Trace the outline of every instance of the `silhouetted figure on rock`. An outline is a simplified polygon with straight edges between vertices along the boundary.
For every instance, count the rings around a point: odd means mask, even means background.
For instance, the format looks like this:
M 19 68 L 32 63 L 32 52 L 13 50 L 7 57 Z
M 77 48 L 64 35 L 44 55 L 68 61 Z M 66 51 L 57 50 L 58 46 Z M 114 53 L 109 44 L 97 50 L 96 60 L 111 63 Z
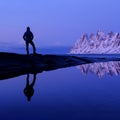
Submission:
M 34 87 L 33 89 L 36 79 L 36 74 L 33 75 L 33 80 L 31 84 L 30 83 L 29 78 L 29 74 L 27 74 L 26 81 L 26 85 L 24 89 L 24 93 L 27 98 L 28 101 L 30 101 L 32 96 L 33 96 L 34 92 Z
M 26 49 L 28 56 L 29 54 L 29 44 L 31 44 L 33 48 L 33 54 L 36 54 L 36 50 L 33 40 L 34 36 L 30 29 L 30 27 L 27 27 L 27 29 L 23 36 L 24 41 L 25 39 L 26 45 Z

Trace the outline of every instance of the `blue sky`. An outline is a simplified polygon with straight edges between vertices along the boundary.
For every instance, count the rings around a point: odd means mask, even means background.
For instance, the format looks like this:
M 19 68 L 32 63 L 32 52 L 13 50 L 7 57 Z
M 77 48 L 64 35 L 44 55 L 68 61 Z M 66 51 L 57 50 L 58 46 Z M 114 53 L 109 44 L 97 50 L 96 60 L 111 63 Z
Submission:
M 4 0 L 0 1 L 0 19 L 1 17 L 0 24 L 0 43 L 12 46 L 13 45 L 24 45 L 24 40 L 23 42 L 22 36 L 26 29 L 26 26 L 30 26 L 32 31 L 33 32 L 35 37 L 34 39 L 36 46 L 72 46 L 77 39 L 85 32 L 89 34 L 92 33 L 97 33 L 95 32 L 99 29 L 105 30 L 103 31 L 108 32 L 112 30 L 114 32 L 119 32 L 120 28 L 120 0 Z

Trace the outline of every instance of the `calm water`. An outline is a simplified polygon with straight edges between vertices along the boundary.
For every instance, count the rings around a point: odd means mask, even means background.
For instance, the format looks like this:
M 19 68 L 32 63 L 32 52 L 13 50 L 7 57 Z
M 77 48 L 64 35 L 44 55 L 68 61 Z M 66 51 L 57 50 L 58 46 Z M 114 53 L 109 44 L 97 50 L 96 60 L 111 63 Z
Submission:
M 87 74 L 83 74 L 81 69 L 77 67 L 70 67 L 68 68 L 59 69 L 47 72 L 45 71 L 36 75 L 36 79 L 35 83 L 33 87 L 34 89 L 34 93 L 32 97 L 31 96 L 31 101 L 28 101 L 27 98 L 24 93 L 24 89 L 26 86 L 26 79 L 28 79 L 28 76 L 26 75 L 21 76 L 14 78 L 3 80 L 0 81 L 0 117 L 1 120 L 5 120 L 9 119 L 14 120 L 67 120 L 120 120 L 120 78 L 119 80 L 120 75 L 110 74 L 105 74 L 99 78 L 98 75 L 93 72 L 88 72 Z M 30 74 L 29 73 L 29 79 L 31 84 L 32 83 L 34 75 Z M 66 52 L 68 51 L 63 51 Z

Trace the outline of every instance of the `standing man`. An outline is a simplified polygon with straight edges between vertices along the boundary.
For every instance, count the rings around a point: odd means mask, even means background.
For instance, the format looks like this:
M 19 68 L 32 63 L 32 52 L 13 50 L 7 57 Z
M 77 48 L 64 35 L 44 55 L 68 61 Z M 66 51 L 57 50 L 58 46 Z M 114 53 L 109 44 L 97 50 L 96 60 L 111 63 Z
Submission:
M 24 39 L 26 43 L 26 47 L 27 55 L 29 55 L 29 44 L 31 44 L 33 48 L 33 54 L 36 54 L 36 49 L 34 44 L 33 41 L 34 36 L 30 29 L 30 27 L 27 27 L 27 29 L 23 36 L 23 40 Z

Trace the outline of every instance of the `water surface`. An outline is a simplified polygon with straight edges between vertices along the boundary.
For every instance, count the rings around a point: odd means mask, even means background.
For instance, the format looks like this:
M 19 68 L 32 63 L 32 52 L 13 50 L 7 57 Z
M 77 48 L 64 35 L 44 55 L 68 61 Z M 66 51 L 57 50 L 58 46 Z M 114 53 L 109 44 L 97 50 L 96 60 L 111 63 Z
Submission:
M 49 71 L 45 71 L 36 75 L 36 79 L 35 83 L 33 87 L 34 89 L 34 93 L 29 102 L 27 98 L 24 93 L 24 88 L 26 87 L 26 83 L 27 75 L 24 75 L 0 81 L 0 97 L 1 95 L 0 104 L 0 118 L 3 120 L 11 119 L 14 120 L 41 120 L 78 120 L 88 120 L 92 119 L 93 120 L 119 120 L 120 118 L 120 82 L 119 78 L 120 76 L 119 74 L 115 75 L 116 74 L 105 74 L 99 78 L 97 74 L 96 74 L 90 71 L 87 72 L 87 74 L 83 74 L 80 68 L 78 67 L 74 66 L 76 67 L 72 67 L 60 69 Z M 31 84 L 34 76 L 33 74 L 29 74 L 29 79 Z M 118 65 L 117 70 L 119 66 L 120 65 Z

